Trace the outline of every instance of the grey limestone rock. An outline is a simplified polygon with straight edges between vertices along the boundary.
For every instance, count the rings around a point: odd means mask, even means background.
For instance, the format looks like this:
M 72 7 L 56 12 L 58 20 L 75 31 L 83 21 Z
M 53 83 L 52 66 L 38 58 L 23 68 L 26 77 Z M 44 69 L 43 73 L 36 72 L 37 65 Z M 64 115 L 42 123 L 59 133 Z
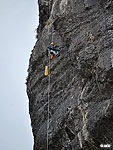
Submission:
M 27 83 L 27 92 L 29 100 L 29 111 L 31 119 L 31 122 L 34 139 L 34 150 L 47 150 L 47 128 L 48 106 L 48 91 L 49 91 L 49 102 L 50 106 L 49 111 L 49 119 L 48 140 L 49 150 L 98 150 L 103 149 L 99 146 L 102 144 L 109 144 L 112 146 L 108 149 L 113 149 L 113 1 L 111 0 L 42 0 L 38 0 L 40 17 L 39 24 L 37 31 L 37 41 L 30 56 Z M 55 44 L 61 47 L 60 56 L 53 59 L 50 63 L 50 76 L 44 75 L 45 66 L 48 65 L 48 58 L 46 54 L 47 45 L 53 40 Z M 48 89 L 49 77 L 50 77 L 50 91 Z

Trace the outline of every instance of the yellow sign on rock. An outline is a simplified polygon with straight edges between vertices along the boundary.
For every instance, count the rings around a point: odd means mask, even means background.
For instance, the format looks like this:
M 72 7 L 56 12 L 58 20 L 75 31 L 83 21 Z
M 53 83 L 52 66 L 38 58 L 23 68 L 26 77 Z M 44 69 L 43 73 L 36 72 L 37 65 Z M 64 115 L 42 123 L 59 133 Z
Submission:
M 45 76 L 48 76 L 48 66 L 45 66 Z

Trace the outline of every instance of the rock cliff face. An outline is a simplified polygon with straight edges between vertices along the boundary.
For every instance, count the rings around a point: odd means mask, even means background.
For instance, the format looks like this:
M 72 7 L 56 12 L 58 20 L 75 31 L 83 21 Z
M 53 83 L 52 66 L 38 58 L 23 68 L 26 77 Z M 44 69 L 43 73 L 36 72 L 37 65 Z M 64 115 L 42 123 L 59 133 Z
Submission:
M 48 138 L 49 150 L 100 150 L 100 144 L 110 144 L 111 146 L 109 149 L 113 150 L 113 1 L 111 0 L 43 0 L 39 0 L 39 11 L 40 15 L 39 26 L 37 30 L 37 41 L 32 52 L 29 63 L 27 82 L 27 92 L 29 100 L 29 110 L 31 119 L 33 135 L 34 135 L 34 150 L 47 150 L 47 140 L 48 94 L 48 82 L 50 77 L 49 105 L 50 103 Z M 61 47 L 60 56 L 53 59 L 50 63 L 50 76 L 45 76 L 44 73 L 45 66 L 48 65 L 48 58 L 46 54 L 47 45 L 53 40 L 55 44 Z

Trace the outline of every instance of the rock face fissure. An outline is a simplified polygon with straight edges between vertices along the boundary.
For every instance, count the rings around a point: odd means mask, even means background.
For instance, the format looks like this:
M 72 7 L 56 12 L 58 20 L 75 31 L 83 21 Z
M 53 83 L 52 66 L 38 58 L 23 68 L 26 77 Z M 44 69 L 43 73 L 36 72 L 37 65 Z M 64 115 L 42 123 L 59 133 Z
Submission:
M 32 52 L 29 63 L 27 82 L 27 92 L 29 100 L 29 110 L 34 138 L 34 150 L 47 150 L 47 122 L 48 100 L 48 83 L 49 77 L 44 75 L 45 67 L 48 63 L 48 59 L 46 52 L 47 47 L 50 42 L 54 41 L 55 45 L 61 47 L 60 55 L 59 57 L 55 57 L 51 60 L 50 71 L 50 106 L 49 132 L 48 136 L 49 140 L 49 150 L 98 150 L 103 149 L 99 146 L 102 144 L 111 144 L 109 149 L 113 150 L 113 1 L 111 0 L 38 0 L 39 6 L 39 26 L 37 30 L 37 41 Z

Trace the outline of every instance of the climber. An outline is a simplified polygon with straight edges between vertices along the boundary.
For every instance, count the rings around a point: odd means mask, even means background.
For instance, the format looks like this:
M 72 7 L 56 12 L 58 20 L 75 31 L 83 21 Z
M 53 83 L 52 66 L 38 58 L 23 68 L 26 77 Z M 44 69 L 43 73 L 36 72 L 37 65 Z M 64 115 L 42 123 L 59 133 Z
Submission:
M 57 56 L 59 51 L 61 51 L 56 47 L 58 46 L 54 46 L 56 45 L 52 42 L 53 43 L 49 44 L 50 45 L 46 48 L 48 48 L 47 51 L 47 56 L 49 52 L 50 54 L 50 56 L 52 60 L 54 56 Z

